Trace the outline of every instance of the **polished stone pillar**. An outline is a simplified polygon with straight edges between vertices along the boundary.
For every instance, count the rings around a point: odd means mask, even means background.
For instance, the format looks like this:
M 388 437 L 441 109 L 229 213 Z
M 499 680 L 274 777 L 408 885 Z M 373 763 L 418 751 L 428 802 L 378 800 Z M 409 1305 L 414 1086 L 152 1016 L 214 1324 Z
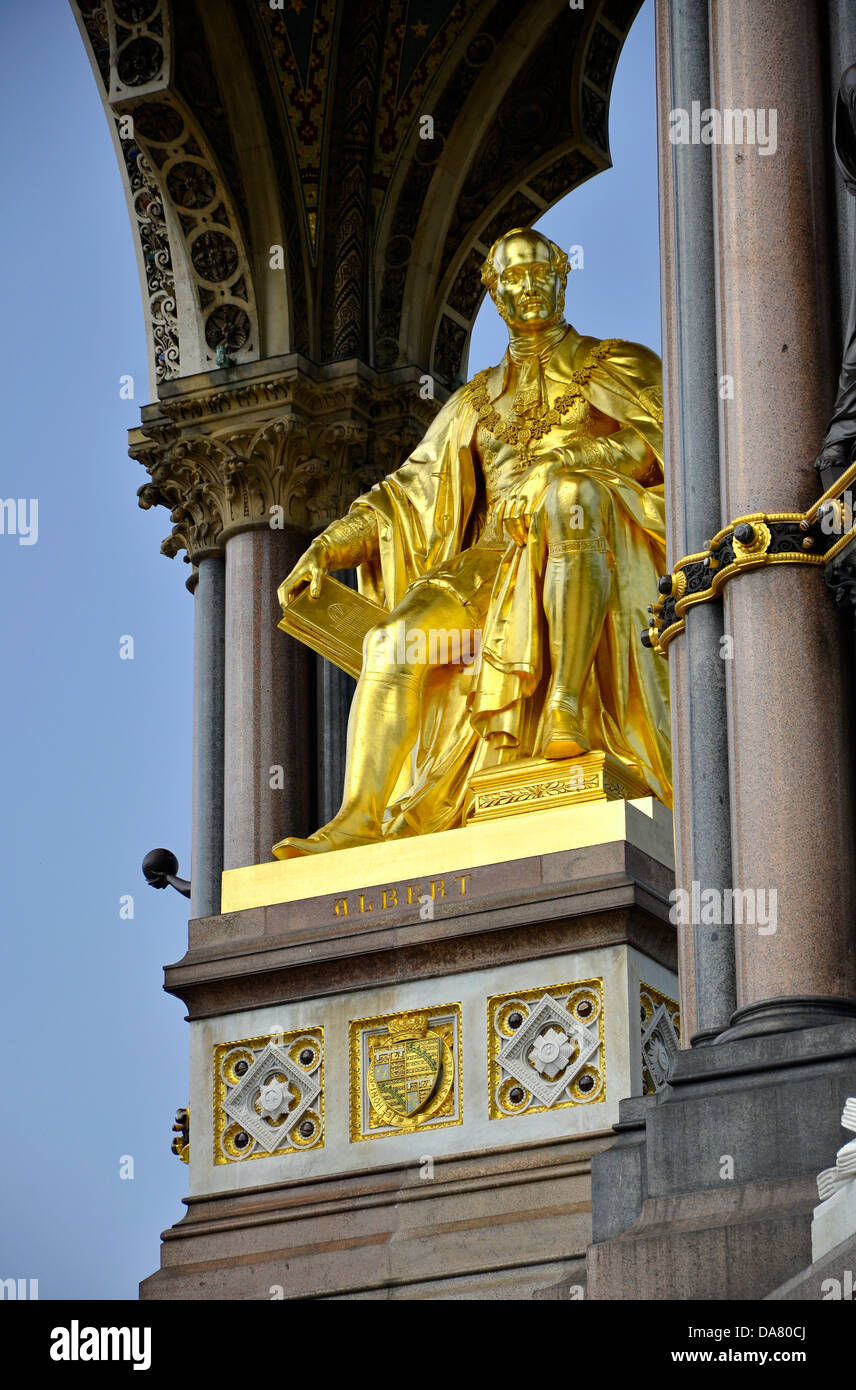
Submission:
M 353 678 L 318 654 L 315 659 L 316 676 L 317 775 L 318 825 L 326 824 L 340 808 L 343 794 L 345 768 L 348 718 L 356 684 Z M 357 588 L 356 570 L 337 571 L 332 577 L 354 589 Z
M 346 673 L 325 658 L 316 655 L 316 709 L 318 752 L 317 762 L 318 770 L 318 822 L 320 826 L 331 820 L 341 806 L 344 784 L 348 716 L 355 688 L 355 681 Z
M 225 663 L 225 560 L 221 555 L 209 554 L 197 559 L 198 570 L 195 587 L 194 695 L 193 813 L 192 850 L 192 912 L 195 917 L 209 916 L 220 912 L 220 882 L 223 865 L 224 731 Z
M 670 565 L 686 554 L 698 552 L 721 526 L 718 431 L 712 165 L 710 145 L 671 143 L 669 113 L 678 107 L 690 111 L 695 100 L 705 109 L 710 103 L 710 63 L 707 6 L 696 0 L 678 0 L 658 6 L 658 127 L 660 132 L 661 222 L 666 456 Z M 703 888 L 725 889 L 731 882 L 725 676 L 721 642 L 723 627 L 721 604 L 712 602 L 688 613 L 685 633 L 669 646 L 672 699 L 677 886 L 691 893 L 693 879 Z M 681 1002 L 685 1041 L 710 1041 L 728 1024 L 736 1002 L 733 930 L 728 926 L 695 925 L 680 927 Z
M 264 526 L 231 535 L 226 544 L 226 645 L 228 654 L 225 689 L 224 869 L 269 861 L 273 844 L 287 834 L 306 835 L 316 828 L 315 697 L 312 652 L 277 628 L 281 614 L 276 590 L 307 545 L 307 536 L 296 528 L 274 529 Z
M 663 368 L 667 563 L 669 567 L 686 552 L 678 454 L 680 427 L 677 315 L 677 300 L 675 272 L 674 163 L 667 136 L 672 97 L 670 0 L 656 0 L 655 18 L 660 230 L 660 271 Z M 668 655 L 670 680 L 673 766 L 673 810 L 675 845 L 676 884 L 681 886 L 692 878 L 691 795 L 689 780 L 684 774 L 685 752 L 689 744 L 688 710 L 679 693 L 687 688 L 687 655 L 685 643 L 673 643 Z M 679 924 L 677 928 L 680 997 L 683 1043 L 697 1030 L 693 927 Z
M 720 404 L 720 440 L 725 512 L 730 519 L 758 510 L 805 509 L 817 496 L 813 460 L 825 428 L 835 376 L 831 335 L 826 129 L 821 60 L 823 16 L 812 0 L 711 0 L 713 106 L 777 111 L 777 152 L 763 156 L 752 145 L 716 147 L 714 153 L 721 372 L 733 377 L 734 397 Z M 853 811 L 848 734 L 851 717 L 840 619 L 814 567 L 766 566 L 735 578 L 725 589 L 725 626 L 733 642 L 733 659 L 727 662 L 732 854 L 735 887 L 777 893 L 776 930 L 738 926 L 736 937 L 738 1007 L 729 1036 L 818 1023 L 856 1009 L 856 952 L 854 948 Z

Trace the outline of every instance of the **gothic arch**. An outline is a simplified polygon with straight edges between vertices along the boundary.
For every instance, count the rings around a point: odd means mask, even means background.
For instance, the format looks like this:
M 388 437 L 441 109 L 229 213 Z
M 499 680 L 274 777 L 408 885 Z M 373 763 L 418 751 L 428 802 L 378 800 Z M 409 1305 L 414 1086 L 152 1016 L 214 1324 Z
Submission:
M 114 133 L 136 236 L 145 303 L 153 384 L 296 353 L 319 364 L 356 360 L 381 373 L 419 367 L 447 387 L 456 375 L 482 293 L 478 269 L 486 248 L 504 226 L 533 220 L 572 188 L 608 165 L 608 96 L 621 47 L 642 0 L 592 0 L 579 10 L 560 0 L 455 0 L 423 6 L 426 18 L 414 21 L 406 0 L 302 0 L 264 4 L 225 0 L 72 0 Z M 433 140 L 420 139 L 426 114 L 433 122 Z M 284 265 L 276 264 L 276 246 L 284 247 Z

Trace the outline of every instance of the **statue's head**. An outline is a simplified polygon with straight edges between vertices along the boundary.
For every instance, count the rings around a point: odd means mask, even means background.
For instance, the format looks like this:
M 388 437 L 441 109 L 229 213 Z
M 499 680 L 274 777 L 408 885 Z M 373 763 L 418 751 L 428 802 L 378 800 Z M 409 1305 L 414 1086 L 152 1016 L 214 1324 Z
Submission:
M 567 254 L 546 236 L 532 229 L 515 228 L 494 241 L 482 268 L 482 279 L 502 316 L 509 325 L 520 330 L 531 329 L 554 322 L 562 314 L 568 270 Z

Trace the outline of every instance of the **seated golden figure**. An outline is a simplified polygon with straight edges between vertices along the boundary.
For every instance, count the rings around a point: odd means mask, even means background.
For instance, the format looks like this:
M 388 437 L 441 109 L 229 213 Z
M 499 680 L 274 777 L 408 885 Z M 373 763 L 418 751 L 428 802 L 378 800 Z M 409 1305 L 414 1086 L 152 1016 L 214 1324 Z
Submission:
M 562 316 L 569 263 L 561 249 L 538 232 L 516 228 L 493 244 L 482 274 L 510 335 L 506 357 L 453 394 L 411 456 L 316 538 L 278 591 L 284 607 L 306 586 L 317 595 L 324 573 L 357 565 L 360 590 L 389 613 L 364 639 L 362 668 L 349 719 L 344 797 L 335 818 L 307 839 L 287 838 L 273 849 L 277 857 L 286 858 L 460 826 L 472 776 L 492 764 L 533 757 L 562 759 L 597 750 L 607 753 L 666 804 L 671 801 L 668 667 L 639 643 L 648 602 L 665 567 L 661 376 L 658 356 L 640 345 L 582 337 Z

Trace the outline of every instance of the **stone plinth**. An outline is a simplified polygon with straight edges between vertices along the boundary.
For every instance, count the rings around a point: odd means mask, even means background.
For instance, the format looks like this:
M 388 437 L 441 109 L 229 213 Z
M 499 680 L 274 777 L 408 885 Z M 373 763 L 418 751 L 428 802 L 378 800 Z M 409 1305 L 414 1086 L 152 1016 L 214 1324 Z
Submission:
M 162 1269 L 143 1284 L 142 1297 L 268 1299 L 277 1285 L 285 1297 L 574 1298 L 584 1294 L 584 1250 L 590 1238 L 591 1158 L 610 1144 L 621 1098 L 657 1086 L 662 1048 L 676 1045 L 675 929 L 668 920 L 672 870 L 671 817 L 650 799 L 635 803 L 597 802 L 469 826 L 459 831 L 226 872 L 223 914 L 191 922 L 189 953 L 167 971 L 167 988 L 185 1001 L 191 1025 L 191 1125 L 189 1214 L 164 1236 Z M 384 1085 L 415 1028 L 421 1074 L 439 1056 L 439 1080 L 423 1112 L 396 1116 Z
M 593 1161 L 594 1242 L 587 1253 L 588 1297 L 600 1300 L 758 1299 L 766 1297 L 809 1265 L 812 1257 L 811 1223 L 817 1200 L 816 1174 L 840 1144 L 839 1116 L 852 1084 L 856 1022 L 850 1021 L 730 1041 L 679 1053 L 674 1062 L 669 1086 L 655 1096 L 622 1104 L 618 1143 Z
M 141 1284 L 141 1298 L 270 1300 L 272 1287 L 279 1285 L 285 1298 L 458 1299 L 580 1298 L 585 1286 L 584 1250 L 590 1226 L 589 1173 L 591 1155 L 610 1141 L 602 1136 L 584 1141 L 568 1140 L 479 1154 L 449 1155 L 435 1162 L 433 1179 L 420 1179 L 420 1164 L 397 1165 L 321 1181 L 311 1180 L 189 1202 L 185 1220 L 164 1234 L 162 1269 Z

